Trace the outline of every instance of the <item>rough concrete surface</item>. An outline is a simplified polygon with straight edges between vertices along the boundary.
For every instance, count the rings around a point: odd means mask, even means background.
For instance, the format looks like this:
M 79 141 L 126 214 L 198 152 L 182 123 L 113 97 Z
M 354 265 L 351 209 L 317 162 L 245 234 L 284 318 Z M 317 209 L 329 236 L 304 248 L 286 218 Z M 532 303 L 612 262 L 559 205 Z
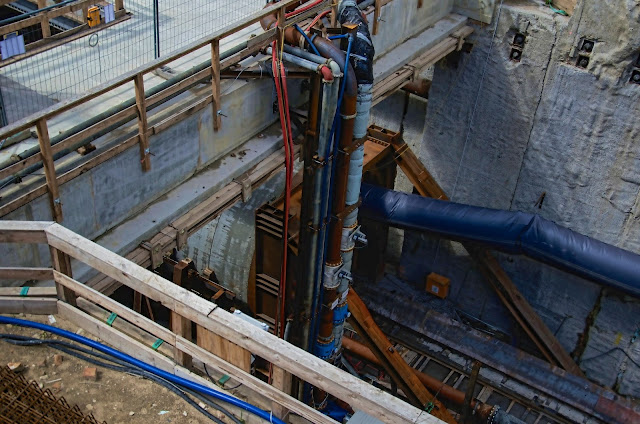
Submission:
M 513 1 L 496 4 L 497 25 L 475 26 L 472 51 L 457 62 L 447 60 L 437 65 L 430 95 L 420 157 L 453 200 L 474 205 L 536 213 L 588 236 L 640 253 L 640 178 L 640 147 L 638 109 L 640 86 L 629 82 L 634 63 L 638 58 L 640 5 L 634 1 L 581 1 L 571 19 L 553 13 L 540 1 Z M 601 288 L 592 283 L 524 258 L 498 255 L 503 267 L 568 352 L 573 353 L 588 377 L 625 395 L 640 396 L 639 337 L 633 338 L 640 326 L 640 301 Z M 424 276 L 433 270 L 452 278 L 451 298 L 457 307 L 509 334 L 517 334 L 516 326 L 459 245 L 436 241 L 426 236 L 414 234 L 405 238 L 401 272 L 411 285 L 422 284 Z M 575 67 L 583 38 L 597 41 L 586 69 Z M 527 35 L 520 62 L 509 60 L 516 31 Z

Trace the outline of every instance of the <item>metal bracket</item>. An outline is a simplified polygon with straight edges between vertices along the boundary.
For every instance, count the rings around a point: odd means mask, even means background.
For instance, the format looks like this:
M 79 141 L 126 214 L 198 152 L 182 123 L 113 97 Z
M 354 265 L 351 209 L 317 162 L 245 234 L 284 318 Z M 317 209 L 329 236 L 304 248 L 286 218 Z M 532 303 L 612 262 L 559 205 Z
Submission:
M 361 197 L 355 204 L 348 206 L 340 213 L 334 216 L 338 219 L 343 220 L 352 212 L 360 206 L 362 202 L 362 201 Z
M 250 199 L 252 192 L 252 187 L 251 180 L 248 173 L 245 173 L 232 180 L 241 186 L 241 190 L 242 202 L 246 202 Z
M 150 252 L 151 264 L 153 270 L 160 266 L 163 262 L 163 256 L 164 256 L 162 248 L 159 243 L 152 245 L 148 242 L 143 242 L 140 247 L 142 247 Z

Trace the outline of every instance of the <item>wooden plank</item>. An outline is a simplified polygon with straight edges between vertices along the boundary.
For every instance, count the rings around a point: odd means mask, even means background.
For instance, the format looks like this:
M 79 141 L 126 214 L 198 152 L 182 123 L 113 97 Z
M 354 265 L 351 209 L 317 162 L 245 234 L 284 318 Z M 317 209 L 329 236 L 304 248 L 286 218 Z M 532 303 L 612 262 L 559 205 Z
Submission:
M 212 353 L 222 359 L 247 372 L 250 372 L 251 368 L 251 353 L 235 344 L 200 326 L 197 326 L 197 333 L 196 344 L 206 350 Z
M 0 208 L 0 218 L 37 198 L 44 195 L 48 192 L 46 183 L 40 186 L 30 191 L 26 194 L 22 196 L 17 198 L 1 207 Z
M 53 270 L 49 268 L 33 268 L 0 267 L 0 279 L 10 279 L 33 280 L 49 280 L 53 279 Z M 0 293 L 2 293 L 2 289 L 0 287 Z
M 480 269 L 489 281 L 501 300 L 515 319 L 536 345 L 544 356 L 553 364 L 558 364 L 566 370 L 578 376 L 583 376 L 582 372 L 546 325 L 520 292 L 501 266 L 495 257 L 485 249 L 476 248 L 464 242 L 463 247 L 476 262 L 480 265 Z M 445 200 L 449 200 L 447 195 L 422 163 L 402 140 L 398 139 L 391 145 L 394 149 L 397 163 L 410 180 L 420 195 Z
M 44 230 L 54 223 L 52 222 L 38 222 L 26 221 L 0 220 L 0 243 L 47 243 L 47 237 Z
M 190 292 L 140 267 L 59 225 L 54 224 L 46 229 L 50 245 L 57 248 L 153 299 L 162 303 L 179 314 L 249 351 L 258 352 L 262 357 L 305 381 L 311 382 L 317 387 L 339 398 L 347 401 L 355 408 L 367 410 L 383 422 L 394 423 L 410 423 L 415 422 L 442 423 L 436 417 L 425 417 L 419 410 L 312 355 L 260 329 Z
M 59 272 L 54 271 L 54 277 L 56 282 L 65 286 L 83 298 L 100 306 L 111 312 L 115 312 L 118 316 L 157 337 L 171 345 L 175 345 L 175 334 L 140 314 L 133 311 L 120 303 L 77 281 Z
M 149 171 L 151 167 L 150 160 L 150 155 L 148 135 L 147 136 L 148 127 L 145 95 L 144 88 L 143 74 L 139 73 L 134 77 L 136 104 L 138 119 L 140 154 L 143 171 Z
M 16 314 L 20 313 L 27 314 L 43 315 L 58 314 L 58 309 L 57 304 L 58 300 L 56 298 L 46 297 L 14 297 L 0 296 L 0 314 Z
M 577 0 L 553 0 L 553 3 L 554 7 L 565 11 L 570 15 L 572 15 L 575 9 L 577 4 Z
M 131 353 L 138 359 L 167 372 L 173 373 L 174 365 L 173 360 L 154 351 L 148 346 L 119 331 L 115 330 L 104 322 L 99 320 L 71 305 L 58 300 L 58 315 L 67 320 L 76 326 L 87 331 L 118 350 Z
M 214 131 L 219 131 L 221 124 L 221 106 L 220 73 L 220 56 L 219 39 L 217 38 L 211 42 L 211 73 L 212 83 L 213 125 Z
M 42 159 L 40 152 L 39 152 L 34 155 L 19 161 L 7 167 L 0 170 L 0 179 L 4 179 L 10 177 L 15 174 L 23 170 L 32 165 L 39 163 Z
M 129 121 L 135 119 L 137 110 L 137 105 L 133 105 L 95 124 L 75 134 L 52 146 L 52 152 L 54 155 L 68 148 L 72 147 L 79 142 L 86 139 L 103 130 L 117 123 L 125 120 Z
M 56 287 L 29 287 L 28 293 L 25 295 L 28 297 L 34 296 L 37 297 L 57 297 Z M 21 296 L 21 292 L 23 289 L 23 287 L 0 287 L 0 296 L 4 296 L 8 297 L 12 296 L 16 297 Z M 51 279 L 53 279 L 53 270 L 51 270 Z
M 370 347 L 385 367 L 391 374 L 398 385 L 409 399 L 423 410 L 431 401 L 435 406 L 431 414 L 439 419 L 450 424 L 456 424 L 455 420 L 444 405 L 431 393 L 425 387 L 413 370 L 396 350 L 388 339 L 374 321 L 372 317 L 364 303 L 354 290 L 350 288 L 347 295 L 348 307 L 353 319 L 358 324 L 356 330 L 366 340 L 370 341 Z
M 274 366 L 272 369 L 272 385 L 279 390 L 286 394 L 290 394 L 292 386 L 292 378 L 291 374 L 280 368 Z M 272 408 L 273 414 L 284 421 L 289 413 L 288 409 L 280 405 L 279 405 L 275 400 Z
M 197 82 L 205 79 L 211 76 L 211 69 L 208 67 L 187 78 L 186 78 L 175 84 L 147 98 L 147 104 L 149 108 L 153 107 L 165 98 L 174 94 Z
M 42 14 L 41 17 L 41 29 L 43 38 L 47 38 L 51 36 L 51 33 L 49 24 L 49 20 L 46 15 L 47 14 Z M 46 7 L 47 6 L 46 1 L 47 0 L 37 0 L 38 9 L 42 9 Z
M 175 311 L 170 310 L 170 327 L 172 332 L 190 341 L 192 340 L 192 322 Z M 182 281 L 187 268 L 190 264 L 190 260 L 182 260 L 173 267 L 173 281 L 178 287 L 182 287 Z M 192 358 L 176 347 L 174 349 L 174 361 L 187 368 L 190 368 L 192 364 Z
M 375 0 L 374 7 L 374 19 L 372 33 L 374 36 L 378 34 L 378 30 L 380 18 L 380 16 L 381 0 Z
M 62 206 L 60 196 L 51 149 L 51 145 L 46 121 L 43 117 L 36 122 L 36 126 L 39 144 L 42 156 L 47 187 L 49 196 L 51 211 L 55 221 L 59 223 L 63 220 Z
M 51 254 L 53 267 L 55 270 L 72 278 L 72 269 L 69 255 L 57 249 L 50 246 L 49 249 Z M 76 294 L 71 290 L 57 283 L 56 284 L 56 290 L 58 295 L 58 299 L 63 300 L 73 306 L 76 306 Z

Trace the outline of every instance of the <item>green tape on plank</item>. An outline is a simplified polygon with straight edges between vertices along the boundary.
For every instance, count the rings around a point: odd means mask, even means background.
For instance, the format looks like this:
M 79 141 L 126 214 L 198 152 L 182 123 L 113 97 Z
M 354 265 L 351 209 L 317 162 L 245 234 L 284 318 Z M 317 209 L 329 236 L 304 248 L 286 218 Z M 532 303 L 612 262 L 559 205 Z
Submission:
M 151 347 L 152 347 L 152 349 L 157 351 L 159 347 L 163 344 L 164 341 L 162 339 L 158 338 L 153 344 Z
M 27 296 L 28 292 L 30 288 L 31 287 L 22 287 L 21 291 L 20 292 L 20 296 Z
M 229 375 L 224 375 L 218 380 L 218 384 L 222 386 L 228 381 L 229 381 L 230 377 Z
M 106 322 L 109 326 L 112 326 L 113 323 L 118 316 L 115 312 L 112 312 L 109 316 Z

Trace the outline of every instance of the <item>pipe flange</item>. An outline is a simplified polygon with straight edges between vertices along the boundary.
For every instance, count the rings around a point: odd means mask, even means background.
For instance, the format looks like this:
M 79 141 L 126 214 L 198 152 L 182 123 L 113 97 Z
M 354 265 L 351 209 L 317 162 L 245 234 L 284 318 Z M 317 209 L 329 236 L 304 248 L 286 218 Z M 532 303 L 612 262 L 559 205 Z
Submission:
M 496 423 L 495 419 L 500 408 L 500 406 L 496 405 L 494 405 L 489 415 L 487 420 L 487 424 L 494 424 Z

